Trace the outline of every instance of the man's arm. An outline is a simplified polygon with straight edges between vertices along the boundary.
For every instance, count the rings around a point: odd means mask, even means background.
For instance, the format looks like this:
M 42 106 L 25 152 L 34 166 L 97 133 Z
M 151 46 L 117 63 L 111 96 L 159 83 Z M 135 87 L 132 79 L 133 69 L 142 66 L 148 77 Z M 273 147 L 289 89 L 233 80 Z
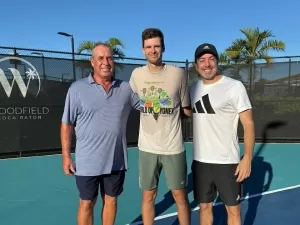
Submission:
M 81 109 L 77 96 L 76 92 L 71 88 L 69 88 L 66 98 L 64 110 L 61 123 L 60 134 L 62 151 L 63 165 L 63 170 L 66 175 L 73 175 L 75 172 L 75 170 L 71 156 L 71 144 L 73 133 L 74 124 L 76 124 L 77 116 L 80 113 Z
M 135 80 L 136 68 L 132 73 L 130 78 L 129 83 L 131 90 L 132 94 L 131 92 L 131 104 L 134 109 L 139 110 L 140 110 L 140 101 L 139 96 L 137 92 L 136 83 L 135 85 Z
M 252 108 L 250 100 L 249 100 L 245 86 L 239 80 L 236 84 L 232 90 L 231 103 L 239 114 L 240 120 L 242 124 L 244 132 L 244 157 L 240 162 L 234 174 L 237 176 L 237 182 L 241 182 L 245 179 L 249 177 L 251 173 L 251 165 L 255 140 L 255 136 L 254 123 L 252 113 Z
M 184 115 L 189 116 L 187 117 L 192 117 L 192 110 L 190 105 L 190 101 L 189 90 L 188 85 L 187 78 L 183 70 L 181 70 L 182 73 L 181 88 L 180 92 L 181 96 L 181 104 Z
M 73 132 L 73 126 L 64 124 L 65 123 L 61 123 L 61 127 L 60 134 L 61 138 L 62 154 L 63 158 L 67 157 L 71 157 L 71 144 Z
M 244 132 L 244 158 L 246 158 L 251 161 L 253 156 L 253 152 L 255 143 L 255 132 L 252 110 L 250 109 L 241 113 L 240 114 L 240 120 L 242 124 Z
M 71 144 L 73 132 L 73 126 L 64 124 L 65 123 L 61 123 L 61 130 L 60 134 L 61 138 L 62 154 L 63 162 L 63 169 L 65 174 L 68 175 L 73 175 L 75 172 L 75 170 L 71 156 Z
M 235 175 L 239 177 L 237 177 L 237 182 L 241 182 L 250 176 L 251 172 L 251 165 L 253 154 L 254 147 L 255 143 L 255 134 L 254 123 L 251 109 L 250 109 L 240 113 L 240 120 L 242 124 L 244 132 L 244 156 L 237 168 Z

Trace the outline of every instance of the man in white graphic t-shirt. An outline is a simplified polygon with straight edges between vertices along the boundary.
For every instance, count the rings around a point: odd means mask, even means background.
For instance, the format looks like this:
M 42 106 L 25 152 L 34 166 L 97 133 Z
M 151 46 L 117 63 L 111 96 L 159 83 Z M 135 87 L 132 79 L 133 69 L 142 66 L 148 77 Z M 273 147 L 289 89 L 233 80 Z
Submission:
M 218 192 L 227 210 L 229 225 L 241 225 L 240 204 L 242 182 L 251 174 L 251 163 L 255 140 L 254 124 L 252 116 L 252 108 L 245 87 L 240 81 L 218 74 L 218 53 L 214 45 L 204 43 L 197 48 L 195 52 L 195 67 L 201 78 L 190 89 L 190 95 L 193 112 L 193 161 L 192 165 L 194 197 L 200 204 L 200 225 L 213 225 L 213 219 L 212 208 Z M 244 130 L 244 156 L 240 161 L 240 152 L 237 133 L 238 121 L 240 120 Z
M 187 116 L 192 116 L 186 76 L 183 69 L 175 66 L 164 64 L 162 59 L 165 48 L 164 36 L 161 30 L 154 28 L 148 28 L 143 31 L 142 36 L 142 50 L 147 60 L 147 64 L 134 69 L 130 79 L 130 84 L 133 91 L 139 95 L 140 99 L 140 124 L 138 144 L 139 150 L 139 185 L 143 192 L 142 203 L 142 217 L 144 225 L 153 225 L 155 217 L 155 204 L 161 172 L 164 172 L 168 189 L 171 191 L 178 213 L 178 218 L 180 225 L 190 225 L 190 210 L 186 192 L 187 182 L 187 166 L 186 151 L 184 145 L 183 139 L 181 117 L 183 114 Z

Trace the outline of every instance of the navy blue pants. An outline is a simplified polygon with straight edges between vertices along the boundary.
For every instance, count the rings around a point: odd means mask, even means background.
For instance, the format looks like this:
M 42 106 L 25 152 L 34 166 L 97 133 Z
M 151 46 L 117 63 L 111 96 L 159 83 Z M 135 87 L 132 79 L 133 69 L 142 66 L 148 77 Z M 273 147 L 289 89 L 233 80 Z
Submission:
M 108 174 L 97 176 L 75 176 L 76 178 L 76 184 L 79 191 L 81 201 L 82 200 L 93 200 L 98 196 L 99 188 L 100 187 L 101 196 L 102 195 L 106 195 L 112 197 L 117 197 L 123 192 L 123 188 L 125 177 L 125 170 L 121 170 L 123 171 L 117 171 L 110 173 L 112 174 Z

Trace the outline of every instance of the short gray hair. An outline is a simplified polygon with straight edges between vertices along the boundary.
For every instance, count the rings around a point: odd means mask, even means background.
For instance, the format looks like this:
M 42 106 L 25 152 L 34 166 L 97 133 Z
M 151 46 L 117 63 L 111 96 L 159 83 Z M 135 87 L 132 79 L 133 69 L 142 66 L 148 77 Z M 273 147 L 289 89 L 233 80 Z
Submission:
M 96 47 L 101 46 L 109 48 L 111 51 L 113 56 L 113 52 L 111 46 L 105 43 L 101 42 L 96 42 L 95 45 L 92 50 L 92 56 L 93 58 L 95 48 L 98 48 Z

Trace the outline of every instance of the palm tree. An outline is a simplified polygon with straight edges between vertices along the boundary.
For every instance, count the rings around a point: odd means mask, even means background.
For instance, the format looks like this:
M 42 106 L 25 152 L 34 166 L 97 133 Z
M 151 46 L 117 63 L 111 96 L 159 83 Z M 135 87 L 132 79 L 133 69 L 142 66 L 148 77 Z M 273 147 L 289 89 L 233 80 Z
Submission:
M 264 59 L 269 65 L 272 61 L 272 58 L 268 54 L 270 50 L 279 51 L 285 51 L 285 44 L 284 42 L 272 39 L 274 36 L 270 30 L 265 30 L 261 32 L 258 27 L 255 29 L 249 28 L 239 30 L 245 35 L 245 39 L 238 39 L 234 41 L 230 47 L 226 50 L 226 54 L 229 58 L 241 60 L 249 64 L 252 60 L 259 59 Z
M 125 55 L 123 51 L 122 48 L 124 48 L 124 43 L 120 40 L 116 38 L 109 38 L 108 40 L 104 42 L 104 43 L 109 45 L 111 48 L 113 52 L 113 55 L 118 58 L 122 59 L 126 56 Z M 90 54 L 97 43 L 98 42 L 88 41 L 84 41 L 79 44 L 78 50 L 77 50 L 79 54 L 84 53 L 82 52 L 86 51 Z
M 277 40 L 270 38 L 274 38 L 272 31 L 266 30 L 260 31 L 259 28 L 254 29 L 250 28 L 246 29 L 242 29 L 240 30 L 244 35 L 246 37 L 235 40 L 230 47 L 226 49 L 226 55 L 232 60 L 237 60 L 241 63 L 249 64 L 249 76 L 248 80 L 249 80 L 250 91 L 251 91 L 253 75 L 253 64 L 256 59 L 262 59 L 266 61 L 268 67 L 273 61 L 269 54 L 270 51 L 285 51 L 285 42 Z

